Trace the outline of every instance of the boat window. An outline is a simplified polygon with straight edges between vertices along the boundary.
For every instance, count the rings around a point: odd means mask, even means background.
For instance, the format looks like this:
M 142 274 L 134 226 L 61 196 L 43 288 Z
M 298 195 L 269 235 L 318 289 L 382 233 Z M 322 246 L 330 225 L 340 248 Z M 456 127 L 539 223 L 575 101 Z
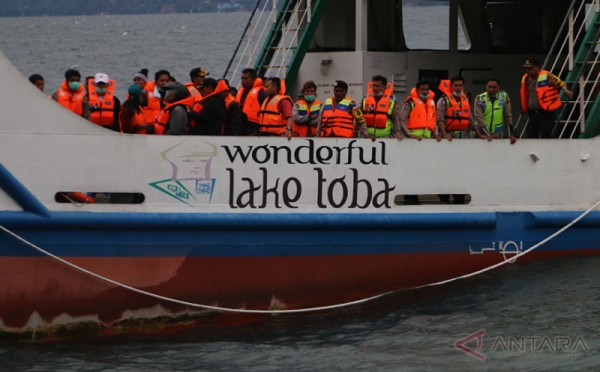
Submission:
M 55 201 L 58 203 L 70 203 L 78 205 L 83 204 L 142 204 L 146 197 L 141 193 L 122 193 L 100 192 L 73 192 L 63 191 L 55 193 Z
M 415 1 L 405 0 L 402 3 L 402 12 L 403 30 L 405 42 L 408 49 L 432 50 L 450 50 L 452 36 L 450 32 L 450 1 L 442 1 L 428 2 L 431 6 L 415 6 Z M 469 50 L 470 48 L 463 20 L 462 14 L 459 6 L 457 19 L 458 25 L 458 50 Z
M 323 15 L 309 49 L 309 51 L 315 52 L 322 51 L 355 51 L 356 29 L 356 7 L 354 3 L 346 0 L 330 0 Z
M 419 195 L 411 195 L 407 197 L 403 195 L 399 195 L 395 196 L 394 201 L 395 205 L 398 206 L 414 205 L 415 201 L 419 201 L 417 205 L 445 205 L 449 204 L 456 205 L 466 205 L 470 204 L 472 200 L 471 195 L 467 194 L 451 194 L 447 195 L 441 194 L 423 194 Z M 464 200 L 464 203 L 457 203 L 463 200 Z

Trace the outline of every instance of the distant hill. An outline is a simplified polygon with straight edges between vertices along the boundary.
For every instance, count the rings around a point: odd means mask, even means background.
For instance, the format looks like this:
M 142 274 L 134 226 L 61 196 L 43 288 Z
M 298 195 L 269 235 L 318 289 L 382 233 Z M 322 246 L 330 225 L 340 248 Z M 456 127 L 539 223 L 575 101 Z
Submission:
M 127 0 L 0 0 L 0 17 L 41 16 L 82 15 L 119 14 L 144 14 L 204 12 L 231 11 L 237 11 L 252 10 L 257 0 Z M 441 5 L 439 1 L 404 0 L 404 5 L 413 6 Z

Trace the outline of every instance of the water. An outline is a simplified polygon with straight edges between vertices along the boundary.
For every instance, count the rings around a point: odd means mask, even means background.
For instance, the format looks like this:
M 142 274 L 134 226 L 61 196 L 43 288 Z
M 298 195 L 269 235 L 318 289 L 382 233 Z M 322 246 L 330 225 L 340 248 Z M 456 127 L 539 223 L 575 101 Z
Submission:
M 202 328 L 175 335 L 155 337 L 123 337 L 91 341 L 41 345 L 0 344 L 0 364 L 3 370 L 62 371 L 138 370 L 153 371 L 347 371 L 370 370 L 376 371 L 501 370 L 596 370 L 600 360 L 600 270 L 600 257 L 573 257 L 517 264 L 490 274 L 433 289 L 402 292 L 368 304 L 328 313 L 271 317 L 257 324 L 236 327 Z M 77 64 L 84 77 L 102 71 L 119 82 L 118 95 L 122 96 L 134 73 L 144 67 L 152 71 L 167 67 L 178 80 L 186 81 L 190 69 L 201 66 L 220 78 L 247 20 L 248 13 L 223 14 L 98 17 L 55 17 L 0 19 L 0 48 L 25 76 L 40 72 L 46 79 L 46 92 L 51 93 L 58 87 L 67 68 Z M 480 351 L 487 359 L 482 361 L 457 350 L 454 346 L 456 341 L 483 329 L 485 333 Z M 443 32 L 446 8 L 428 9 L 428 19 L 407 24 L 407 34 L 420 28 Z M 574 352 L 552 350 L 547 344 L 538 352 L 539 344 L 546 339 L 555 345 L 561 337 L 582 341 Z M 520 351 L 509 340 L 518 341 L 527 337 L 538 337 L 537 346 L 532 352 L 531 343 L 525 343 Z M 446 41 L 431 42 L 415 41 L 428 44 L 432 47 L 443 48 Z M 406 12 L 414 19 L 423 11 L 413 7 Z M 475 348 L 475 341 L 466 345 Z

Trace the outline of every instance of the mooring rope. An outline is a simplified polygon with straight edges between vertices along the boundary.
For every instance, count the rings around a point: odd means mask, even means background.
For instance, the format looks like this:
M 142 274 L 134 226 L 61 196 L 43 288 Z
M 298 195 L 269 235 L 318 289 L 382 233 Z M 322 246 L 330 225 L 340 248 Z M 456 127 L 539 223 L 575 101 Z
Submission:
M 280 310 L 253 310 L 229 308 L 193 303 L 163 296 L 141 290 L 113 280 L 100 275 L 78 266 L 63 259 L 43 249 L 28 241 L 1 225 L 0 229 L 4 231 L 8 234 L 45 255 L 51 257 L 64 264 L 91 276 L 106 282 L 131 291 L 161 300 L 191 307 L 222 312 L 228 312 L 252 314 L 288 314 L 320 311 L 337 309 L 365 303 L 391 294 L 401 290 L 395 290 L 359 300 L 326 306 L 308 308 L 302 309 Z M 409 290 L 427 287 L 436 286 L 471 277 L 490 271 L 507 264 L 514 262 L 519 258 L 533 251 L 567 230 L 586 216 L 596 208 L 600 204 L 600 200 L 592 206 L 578 217 L 555 233 L 526 250 L 514 256 L 510 259 L 475 272 L 454 278 L 442 281 L 411 288 Z

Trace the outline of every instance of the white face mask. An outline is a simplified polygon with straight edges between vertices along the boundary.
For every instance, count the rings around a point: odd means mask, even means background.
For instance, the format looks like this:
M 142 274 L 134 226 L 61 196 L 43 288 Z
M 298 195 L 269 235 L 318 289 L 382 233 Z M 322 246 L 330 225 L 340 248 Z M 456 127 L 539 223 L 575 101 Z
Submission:
M 453 92 L 453 95 L 456 97 L 460 97 L 463 93 L 463 91 L 459 92 Z

